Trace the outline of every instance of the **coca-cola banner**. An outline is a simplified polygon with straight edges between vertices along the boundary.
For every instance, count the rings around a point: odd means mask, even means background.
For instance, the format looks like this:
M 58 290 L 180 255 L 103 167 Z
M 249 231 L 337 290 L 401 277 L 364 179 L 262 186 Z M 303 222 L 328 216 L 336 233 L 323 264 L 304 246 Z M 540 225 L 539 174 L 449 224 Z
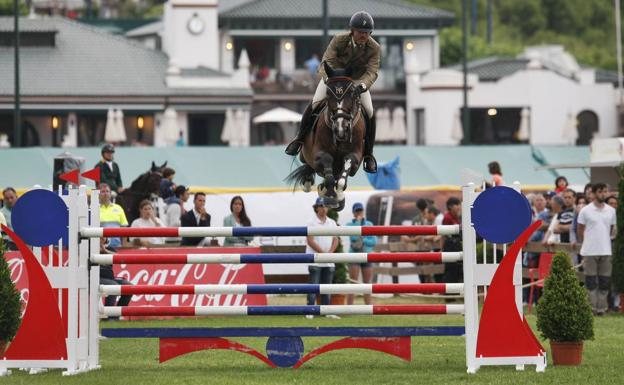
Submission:
M 162 285 L 167 284 L 265 284 L 262 264 L 197 264 L 177 265 L 161 264 L 139 265 L 122 264 L 114 266 L 115 276 L 126 279 L 134 284 Z M 266 295 L 231 295 L 212 294 L 190 295 L 150 295 L 134 295 L 130 304 L 135 305 L 168 306 L 234 306 L 267 305 Z M 154 255 L 175 253 L 180 254 L 249 253 L 260 253 L 260 248 L 187 248 L 165 249 L 160 248 L 156 249 L 136 249 L 120 251 L 120 253 L 143 254 L 150 254 Z
M 114 266 L 115 275 L 136 284 L 162 285 L 167 284 L 265 284 L 262 264 L 201 264 L 175 265 L 165 264 L 131 265 L 122 264 Z M 169 306 L 230 306 L 267 305 L 266 295 L 257 294 L 251 295 L 226 295 L 214 294 L 186 295 L 133 295 L 130 305 Z M 222 248 L 216 248 L 134 249 L 122 250 L 118 253 L 147 254 L 177 254 L 254 253 L 260 253 L 260 248 Z M 5 257 L 9 265 L 12 279 L 20 293 L 25 304 L 28 300 L 28 277 L 24 262 L 19 252 L 6 252 Z M 47 265 L 48 261 L 47 250 L 42 251 L 42 264 Z M 55 253 L 52 261 L 53 265 L 58 265 L 58 257 Z M 67 266 L 66 251 L 63 257 L 63 265 Z

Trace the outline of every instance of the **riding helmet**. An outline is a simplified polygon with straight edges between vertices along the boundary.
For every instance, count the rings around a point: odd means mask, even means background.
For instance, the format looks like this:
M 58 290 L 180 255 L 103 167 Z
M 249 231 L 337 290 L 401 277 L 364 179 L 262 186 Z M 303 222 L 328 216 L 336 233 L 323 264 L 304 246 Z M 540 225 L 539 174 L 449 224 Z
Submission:
M 101 152 L 103 154 L 108 152 L 110 153 L 114 153 L 115 151 L 115 149 L 113 145 L 109 143 L 107 143 L 102 147 Z
M 374 30 L 374 22 L 372 16 L 368 12 L 364 11 L 360 11 L 353 14 L 350 20 L 349 25 L 350 28 L 355 29 L 361 32 L 365 32 L 370 33 Z

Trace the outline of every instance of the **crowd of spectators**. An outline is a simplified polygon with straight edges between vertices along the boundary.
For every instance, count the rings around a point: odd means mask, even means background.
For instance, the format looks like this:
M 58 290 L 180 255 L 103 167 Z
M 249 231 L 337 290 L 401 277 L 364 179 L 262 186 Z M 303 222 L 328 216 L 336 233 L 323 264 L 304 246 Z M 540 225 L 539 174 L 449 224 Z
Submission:
M 615 236 L 617 198 L 604 183 L 587 184 L 581 193 L 569 187 L 567 178 L 558 176 L 551 191 L 527 194 L 532 209 L 533 221 L 541 220 L 542 226 L 530 237 L 530 242 L 547 246 L 569 244 L 574 265 L 585 274 L 584 282 L 595 314 L 600 315 L 619 307 L 619 298 L 611 292 L 611 242 Z M 102 227 L 119 227 L 128 226 L 140 228 L 159 227 L 211 227 L 211 216 L 206 207 L 206 193 L 194 192 L 192 208 L 184 207 L 190 197 L 189 188 L 175 183 L 175 169 L 163 168 L 159 192 L 164 204 L 158 213 L 153 201 L 143 200 L 139 205 L 139 217 L 129 224 L 123 208 L 114 202 L 114 195 L 123 191 L 120 168 L 113 159 L 114 147 L 106 144 L 102 149 L 102 159 L 97 165 L 101 170 L 102 179 L 99 185 L 100 221 Z M 411 221 L 413 225 L 461 225 L 462 202 L 456 197 L 449 197 L 443 213 L 432 200 L 420 198 L 416 202 L 416 214 Z M 406 243 L 428 242 L 432 251 L 462 251 L 461 235 L 448 236 L 402 236 L 399 241 Z M 102 252 L 114 252 L 121 247 L 156 247 L 165 245 L 165 239 L 157 237 L 124 239 L 120 238 L 103 239 Z M 229 205 L 230 213 L 223 220 L 223 227 L 247 227 L 252 225 L 242 195 L 232 197 Z M 333 253 L 339 245 L 339 238 L 328 236 L 307 236 L 306 253 Z M 0 223 L 12 228 L 11 214 L 18 197 L 15 188 L 7 187 L 2 190 L 2 205 L 0 209 Z M 462 263 L 445 263 L 444 275 L 435 276 L 420 276 L 422 282 L 462 282 Z M 314 213 L 306 225 L 332 227 L 339 225 L 327 215 L 328 209 L 323 198 L 318 198 L 312 206 Z M 309 266 L 309 283 L 332 283 L 334 263 L 316 263 Z M 372 283 L 373 278 L 373 265 L 368 263 L 349 264 L 349 275 L 354 282 Z M 373 251 L 378 241 L 374 236 L 358 237 L 353 235 L 349 240 L 349 253 L 365 253 Z M 370 226 L 372 222 L 366 219 L 363 204 L 358 202 L 352 206 L 353 217 L 345 226 Z M 183 238 L 176 240 L 180 245 L 188 247 L 219 245 L 215 238 Z M 493 180 L 484 184 L 486 188 L 505 184 L 501 168 L 497 162 L 491 162 L 488 167 Z M 249 246 L 255 239 L 251 236 L 225 237 L 222 246 L 231 247 Z M 539 267 L 541 252 L 524 252 L 523 266 L 529 268 Z M 110 269 L 102 268 L 100 278 L 112 284 L 116 279 Z M 321 295 L 321 304 L 329 304 L 329 295 Z M 6 235 L 2 234 L 8 248 L 15 248 Z M 310 305 L 316 301 L 315 295 L 309 295 L 307 300 Z M 364 303 L 372 303 L 371 295 L 364 295 Z M 351 294 L 347 299 L 349 305 L 355 302 Z M 119 303 L 124 303 L 128 298 L 122 298 Z

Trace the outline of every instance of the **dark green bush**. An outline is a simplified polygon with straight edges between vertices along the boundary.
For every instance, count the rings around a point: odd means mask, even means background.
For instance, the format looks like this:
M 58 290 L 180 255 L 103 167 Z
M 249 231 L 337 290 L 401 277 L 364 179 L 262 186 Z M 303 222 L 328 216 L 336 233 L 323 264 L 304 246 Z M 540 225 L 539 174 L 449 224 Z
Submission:
M 544 338 L 557 342 L 579 342 L 585 340 L 590 340 L 594 337 L 592 312 L 586 291 L 581 285 L 573 269 L 567 254 L 559 251 L 553 258 L 550 275 L 546 279 L 544 285 L 544 293 L 538 302 L 537 311 L 537 326 Z
M 20 295 L 13 284 L 8 264 L 4 258 L 5 248 L 0 237 L 0 341 L 9 341 L 13 339 L 19 327 L 21 321 L 20 317 L 21 307 Z

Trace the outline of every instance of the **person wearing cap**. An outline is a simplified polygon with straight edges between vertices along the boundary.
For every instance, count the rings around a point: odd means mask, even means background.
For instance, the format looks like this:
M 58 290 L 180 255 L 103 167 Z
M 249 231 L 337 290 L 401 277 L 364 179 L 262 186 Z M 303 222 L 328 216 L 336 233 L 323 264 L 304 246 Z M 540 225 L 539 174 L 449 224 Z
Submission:
M 374 113 L 370 90 L 377 78 L 380 65 L 381 55 L 380 45 L 371 36 L 374 26 L 374 20 L 368 12 L 360 11 L 352 15 L 349 24 L 350 31 L 337 34 L 331 41 L 325 52 L 317 72 L 323 77 L 319 82 L 312 101 L 307 107 L 303 115 L 299 130 L 295 138 L 286 148 L 285 153 L 292 156 L 297 155 L 302 148 L 304 139 L 310 130 L 314 119 L 314 115 L 319 107 L 323 105 L 322 101 L 326 98 L 327 89 L 325 83 L 327 79 L 323 63 L 327 63 L 331 68 L 351 69 L 353 82 L 360 97 L 361 104 L 366 113 L 367 121 L 364 143 L 363 168 L 367 173 L 377 173 L 377 164 L 373 155 L 376 127 L 373 117 Z
M 121 177 L 119 165 L 113 160 L 114 158 L 115 149 L 113 145 L 106 143 L 101 150 L 102 159 L 94 166 L 100 168 L 100 183 L 104 183 L 108 185 L 110 189 L 115 195 L 120 193 L 124 190 Z
M 354 253 L 367 253 L 372 252 L 377 242 L 377 236 L 350 236 L 350 247 L 349 252 Z M 362 283 L 368 284 L 372 283 L 373 274 L 372 267 L 372 263 L 349 263 L 349 275 L 351 279 L 358 280 L 361 271 L 362 277 Z M 362 203 L 357 202 L 352 207 L 353 219 L 345 225 L 350 226 L 371 226 L 374 224 L 365 218 L 364 213 L 364 207 Z M 364 294 L 364 302 L 368 305 L 372 304 L 372 296 L 369 294 Z M 354 302 L 354 295 L 350 293 L 347 297 L 347 304 L 352 305 Z
M 334 253 L 338 245 L 339 241 L 336 236 L 307 236 L 307 240 L 306 253 Z M 308 266 L 309 274 L 309 284 L 332 284 L 333 276 L 335 266 L 334 263 L 313 263 Z M 307 224 L 308 227 L 337 227 L 336 222 L 327 216 L 328 209 L 326 206 L 323 198 L 318 197 L 313 206 L 315 215 Z M 321 305 L 330 305 L 330 294 L 323 294 L 321 297 Z M 307 305 L 315 305 L 316 294 L 307 294 Z M 306 318 L 313 318 L 313 315 L 307 315 Z
M 167 227 L 181 227 L 181 216 L 186 213 L 184 205 L 189 199 L 189 191 L 187 187 L 183 185 L 178 185 L 174 191 L 174 196 L 167 199 L 165 202 L 167 205 L 165 209 L 165 223 Z

